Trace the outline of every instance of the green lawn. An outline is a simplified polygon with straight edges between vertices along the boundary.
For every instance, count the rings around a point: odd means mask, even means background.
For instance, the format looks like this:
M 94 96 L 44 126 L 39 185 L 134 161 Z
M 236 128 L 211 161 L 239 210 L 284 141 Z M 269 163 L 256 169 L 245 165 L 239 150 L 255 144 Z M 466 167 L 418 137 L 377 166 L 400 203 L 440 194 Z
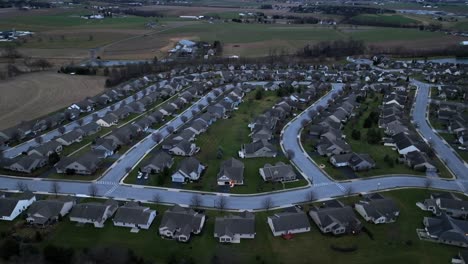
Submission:
M 275 104 L 278 98 L 274 92 L 267 92 L 262 100 L 254 100 L 255 93 L 253 92 L 248 94 L 240 105 L 238 110 L 233 112 L 231 118 L 216 121 L 206 132 L 198 136 L 195 143 L 202 150 L 194 156 L 204 165 L 207 167 L 202 176 L 200 181 L 195 183 L 190 183 L 183 185 L 183 189 L 188 189 L 204 191 L 217 191 L 217 185 L 216 181 L 220 166 L 223 161 L 232 157 L 238 158 L 238 152 L 243 144 L 251 142 L 250 131 L 247 125 L 251 121 L 258 115 Z M 242 194 L 264 192 L 307 185 L 305 178 L 298 181 L 283 184 L 279 183 L 264 183 L 260 175 L 258 170 L 267 163 L 273 164 L 279 161 L 287 163 L 289 162 L 281 153 L 280 146 L 276 144 L 279 152 L 279 156 L 275 158 L 264 158 L 242 159 L 245 167 L 244 174 L 244 185 L 235 187 L 231 189 L 231 193 L 237 193 Z M 137 172 L 135 169 L 125 180 L 126 183 L 136 183 Z M 157 176 L 154 176 L 149 182 L 150 185 L 157 186 L 158 184 Z M 181 158 L 176 158 L 175 163 L 171 170 L 171 173 L 176 170 Z M 219 147 L 223 152 L 223 158 L 218 160 L 217 155 Z M 168 187 L 172 186 L 170 179 L 166 179 L 163 186 Z
M 49 243 L 76 248 L 86 248 L 100 246 L 114 246 L 133 249 L 136 254 L 158 262 L 167 262 L 174 254 L 179 260 L 193 258 L 195 263 L 209 263 L 215 254 L 221 263 L 360 263 L 448 263 L 453 256 L 457 254 L 459 248 L 419 240 L 416 234 L 416 229 L 422 227 L 422 218 L 430 215 L 416 207 L 415 203 L 428 197 L 428 190 L 408 189 L 383 193 L 387 196 L 393 197 L 400 207 L 401 215 L 396 223 L 381 225 L 363 224 L 375 235 L 372 241 L 364 232 L 357 236 L 347 236 L 335 237 L 322 235 L 313 222 L 311 232 L 297 235 L 291 240 L 287 241 L 279 237 L 273 237 L 266 221 L 266 217 L 274 213 L 270 212 L 256 213 L 256 238 L 252 240 L 242 240 L 240 244 L 226 245 L 219 244 L 213 237 L 214 223 L 214 218 L 223 213 L 212 211 L 205 211 L 208 217 L 202 234 L 194 237 L 186 244 L 160 238 L 156 232 L 162 218 L 159 214 L 151 228 L 133 235 L 128 228 L 114 227 L 109 220 L 101 230 L 90 226 L 78 226 L 65 220 L 57 225 L 42 245 Z M 358 251 L 347 253 L 340 253 L 330 249 L 331 245 L 346 247 L 357 246 Z M 343 199 L 348 204 L 357 201 L 358 197 Z M 166 208 L 162 206 L 151 206 L 162 213 Z
M 457 140 L 456 136 L 454 134 L 446 133 L 437 133 L 449 144 Z M 453 146 L 452 147 L 459 155 L 464 161 L 468 162 L 468 151 L 459 150 L 457 147 Z

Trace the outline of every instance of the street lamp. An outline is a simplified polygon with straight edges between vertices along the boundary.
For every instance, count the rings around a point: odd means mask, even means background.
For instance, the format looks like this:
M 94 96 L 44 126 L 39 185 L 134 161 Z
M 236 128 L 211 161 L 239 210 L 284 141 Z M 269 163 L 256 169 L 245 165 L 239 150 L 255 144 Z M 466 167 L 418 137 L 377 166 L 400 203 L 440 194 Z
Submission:
M 378 182 L 377 184 L 378 186 L 377 192 L 380 188 L 380 184 L 382 183 Z

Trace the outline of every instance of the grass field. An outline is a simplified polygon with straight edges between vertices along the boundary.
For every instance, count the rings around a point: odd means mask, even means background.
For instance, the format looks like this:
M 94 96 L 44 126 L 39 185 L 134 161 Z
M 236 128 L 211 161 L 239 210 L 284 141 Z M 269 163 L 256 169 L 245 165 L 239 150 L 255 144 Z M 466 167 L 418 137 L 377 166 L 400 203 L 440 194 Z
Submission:
M 231 118 L 216 121 L 206 132 L 198 136 L 195 143 L 202 150 L 194 156 L 204 165 L 207 167 L 202 176 L 200 182 L 186 184 L 181 188 L 205 191 L 217 191 L 217 187 L 216 180 L 222 161 L 231 157 L 238 158 L 238 152 L 243 144 L 251 142 L 250 131 L 247 126 L 250 121 L 256 116 L 275 104 L 278 98 L 273 92 L 269 92 L 260 100 L 254 100 L 255 94 L 253 92 L 246 95 L 238 110 L 233 113 Z M 264 183 L 258 171 L 262 167 L 267 163 L 273 164 L 279 161 L 289 162 L 282 154 L 278 144 L 276 145 L 280 154 L 275 158 L 264 158 L 242 159 L 245 167 L 244 174 L 244 185 L 235 187 L 230 190 L 231 193 L 253 193 L 270 191 L 303 186 L 307 184 L 306 180 L 302 179 L 298 181 L 282 184 Z M 126 183 L 135 183 L 137 172 L 133 171 L 125 180 Z M 149 181 L 150 185 L 158 186 L 157 175 Z M 171 173 L 176 170 L 181 158 L 176 158 L 175 163 L 171 170 Z M 223 159 L 217 159 L 218 148 L 223 150 Z M 173 186 L 168 178 L 163 186 L 168 187 Z
M 80 76 L 52 73 L 54 72 L 40 72 L 38 73 L 25 74 L 5 81 L 0 82 L 0 91 L 2 96 L 0 96 L 0 129 L 8 128 L 23 121 L 30 120 L 40 117 L 79 101 L 89 96 L 96 95 L 104 90 L 104 77 L 94 76 Z
M 374 235 L 373 241 L 364 233 L 357 236 L 348 236 L 334 237 L 322 235 L 313 222 L 311 232 L 297 235 L 291 240 L 285 240 L 279 237 L 273 237 L 266 221 L 266 217 L 274 213 L 270 212 L 256 213 L 256 238 L 252 240 L 242 240 L 240 244 L 224 245 L 220 244 L 213 238 L 214 222 L 215 217 L 225 213 L 206 211 L 208 218 L 203 231 L 201 235 L 194 236 L 190 242 L 186 244 L 160 238 L 156 232 L 161 220 L 161 215 L 158 215 L 150 230 L 141 230 L 138 234 L 130 233 L 128 228 L 113 227 L 109 220 L 101 230 L 90 226 L 79 227 L 67 220 L 58 224 L 43 244 L 51 243 L 56 245 L 77 248 L 88 248 L 92 242 L 93 247 L 100 246 L 113 246 L 133 249 L 137 255 L 160 262 L 167 262 L 172 258 L 189 260 L 191 257 L 195 263 L 209 263 L 215 255 L 223 263 L 361 263 L 447 263 L 458 252 L 458 248 L 418 240 L 415 229 L 422 227 L 422 218 L 430 215 L 416 207 L 415 203 L 424 200 L 430 193 L 426 190 L 411 189 L 387 192 L 384 195 L 394 198 L 401 210 L 401 215 L 396 223 L 381 225 L 364 224 Z M 356 246 L 358 250 L 354 252 L 346 253 L 337 252 L 330 249 L 331 245 L 346 247 Z M 358 200 L 358 196 L 342 200 L 349 204 Z M 163 206 L 151 206 L 161 213 L 167 208 Z M 8 228 L 2 224 L 0 228 Z

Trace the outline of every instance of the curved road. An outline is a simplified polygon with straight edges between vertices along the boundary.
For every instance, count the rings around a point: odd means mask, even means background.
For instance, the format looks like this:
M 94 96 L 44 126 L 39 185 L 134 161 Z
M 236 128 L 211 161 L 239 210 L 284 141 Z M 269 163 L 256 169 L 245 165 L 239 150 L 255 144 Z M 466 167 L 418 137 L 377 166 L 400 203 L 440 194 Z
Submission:
M 286 206 L 307 201 L 309 193 L 313 193 L 314 199 L 326 199 L 356 193 L 376 191 L 386 189 L 412 187 L 430 187 L 444 190 L 465 192 L 465 186 L 468 170 L 459 158 L 454 155 L 451 149 L 440 140 L 425 121 L 425 115 L 428 102 L 428 85 L 413 81 L 418 87 L 413 115 L 413 121 L 419 124 L 419 132 L 426 138 L 432 138 L 435 152 L 448 161 L 447 165 L 457 177 L 457 180 L 448 180 L 436 178 L 428 180 L 424 177 L 417 177 L 405 175 L 396 175 L 364 179 L 360 179 L 344 182 L 335 182 L 322 172 L 302 149 L 299 138 L 301 127 L 301 121 L 308 118 L 307 114 L 309 110 L 316 110 L 318 106 L 325 106 L 332 95 L 342 89 L 342 84 L 333 84 L 333 90 L 316 102 L 286 125 L 281 134 L 281 147 L 285 150 L 293 149 L 295 153 L 292 162 L 313 184 L 305 188 L 255 195 L 234 195 L 215 193 L 208 193 L 200 194 L 203 207 L 215 207 L 219 196 L 226 196 L 227 204 L 226 208 L 233 209 L 265 209 L 265 198 L 271 199 L 271 204 L 276 207 Z M 157 144 L 148 136 L 132 148 L 109 170 L 104 175 L 96 184 L 99 195 L 119 199 L 132 199 L 142 201 L 152 201 L 157 193 L 163 203 L 191 204 L 191 199 L 195 192 L 173 189 L 128 185 L 116 183 L 124 177 L 126 168 L 134 166 L 148 152 Z M 18 181 L 25 182 L 32 191 L 50 193 L 52 181 L 37 179 L 24 179 L 2 176 L 0 180 L 2 188 L 10 190 L 16 190 Z M 92 183 L 70 181 L 60 181 L 60 193 L 86 196 Z M 192 109 L 197 109 L 196 105 L 202 103 L 206 105 L 208 97 L 215 97 L 212 91 L 186 110 L 183 114 L 190 118 Z M 177 128 L 183 125 L 180 114 L 167 124 Z M 167 137 L 167 131 L 163 127 L 158 130 Z

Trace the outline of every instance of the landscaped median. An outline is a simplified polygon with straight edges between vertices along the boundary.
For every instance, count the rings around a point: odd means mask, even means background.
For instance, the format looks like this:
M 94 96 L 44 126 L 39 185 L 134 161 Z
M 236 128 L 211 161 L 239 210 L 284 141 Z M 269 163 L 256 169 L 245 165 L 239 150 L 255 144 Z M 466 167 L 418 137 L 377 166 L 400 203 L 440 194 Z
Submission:
M 209 192 L 218 191 L 217 178 L 221 163 L 225 160 L 231 157 L 238 158 L 238 152 L 243 144 L 249 143 L 251 139 L 249 136 L 250 132 L 248 125 L 257 115 L 272 107 L 279 99 L 274 92 L 266 92 L 261 100 L 255 100 L 255 93 L 251 92 L 244 97 L 243 102 L 239 105 L 239 109 L 233 112 L 230 118 L 226 119 L 220 119 L 208 128 L 206 132 L 199 135 L 194 143 L 200 148 L 200 152 L 194 155 L 206 168 L 198 182 L 174 185 L 171 181 L 170 175 L 176 171 L 182 158 L 176 157 L 173 165 L 166 175 L 162 173 L 155 175 L 151 175 L 145 185 L 166 187 Z M 234 187 L 229 190 L 230 193 L 243 194 L 249 194 L 281 190 L 305 186 L 307 185 L 307 181 L 297 174 L 300 179 L 296 181 L 283 183 L 265 183 L 259 173 L 259 169 L 268 163 L 272 165 L 280 161 L 288 164 L 289 160 L 282 154 L 278 142 L 274 143 L 278 150 L 278 156 L 274 158 L 253 158 L 241 159 L 245 166 L 244 175 L 244 185 L 239 185 Z M 133 184 L 139 184 L 137 177 L 139 167 L 147 161 L 147 157 L 141 161 L 129 175 L 125 178 L 124 183 Z

